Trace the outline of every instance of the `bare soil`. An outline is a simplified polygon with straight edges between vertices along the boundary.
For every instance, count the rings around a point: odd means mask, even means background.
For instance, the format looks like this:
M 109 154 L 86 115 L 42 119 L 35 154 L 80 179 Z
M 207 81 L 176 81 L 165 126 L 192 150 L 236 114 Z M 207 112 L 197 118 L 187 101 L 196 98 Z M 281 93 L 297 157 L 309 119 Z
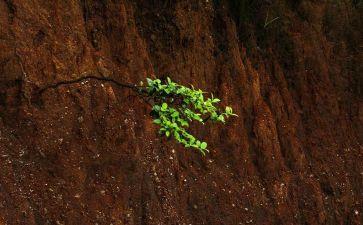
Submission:
M 360 1 L 258 1 L 246 9 L 247 15 L 239 18 L 237 9 L 229 7 L 232 1 L 192 0 L 53 0 L 0 0 L 0 225 L 85 224 L 221 224 L 226 225 L 249 224 L 265 225 L 274 224 L 363 224 L 363 148 L 362 5 Z M 167 77 L 185 85 L 189 84 L 215 94 L 222 100 L 221 106 L 230 105 L 240 117 L 230 119 L 225 125 L 209 123 L 204 126 L 192 126 L 192 133 L 209 143 L 210 154 L 204 157 L 193 149 L 186 149 L 172 140 L 157 136 L 158 127 L 152 123 L 149 106 L 131 89 L 121 87 L 110 80 L 134 85 L 147 77 Z M 81 79 L 86 76 L 96 76 L 102 79 Z M 267 26 L 266 21 L 279 17 Z

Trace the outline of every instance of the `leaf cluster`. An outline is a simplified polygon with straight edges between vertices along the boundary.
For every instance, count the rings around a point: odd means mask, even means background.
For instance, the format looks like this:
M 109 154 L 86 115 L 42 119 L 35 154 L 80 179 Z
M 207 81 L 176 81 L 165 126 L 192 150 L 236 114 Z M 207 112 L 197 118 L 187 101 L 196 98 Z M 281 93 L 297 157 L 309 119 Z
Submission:
M 212 97 L 214 96 L 212 94 L 210 98 L 204 98 L 206 93 L 199 89 L 197 91 L 193 86 L 189 88 L 174 82 L 169 78 L 163 82 L 159 79 L 151 79 L 147 78 L 147 84 L 145 85 L 140 81 L 140 89 L 148 94 L 146 95 L 154 100 L 154 105 L 151 113 L 154 119 L 153 123 L 160 125 L 159 133 L 168 137 L 174 137 L 176 141 L 182 144 L 186 147 L 192 147 L 198 149 L 203 155 L 208 152 L 207 143 L 196 138 L 187 131 L 190 122 L 197 121 L 203 124 L 209 120 L 217 122 L 225 123 L 225 119 L 231 116 L 238 116 L 233 113 L 232 108 L 228 106 L 223 110 L 217 109 L 216 104 L 220 102 L 220 99 Z

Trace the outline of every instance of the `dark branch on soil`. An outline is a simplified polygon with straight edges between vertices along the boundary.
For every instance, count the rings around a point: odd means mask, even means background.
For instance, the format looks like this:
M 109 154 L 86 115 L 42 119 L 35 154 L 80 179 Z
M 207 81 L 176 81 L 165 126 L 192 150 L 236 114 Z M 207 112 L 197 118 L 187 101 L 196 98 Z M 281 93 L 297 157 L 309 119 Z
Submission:
M 86 75 L 88 76 L 83 76 L 77 79 L 71 80 L 60 81 L 54 84 L 48 85 L 39 89 L 38 93 L 38 97 L 41 97 L 43 93 L 50 89 L 56 89 L 60 87 L 61 86 L 75 84 L 79 83 L 85 80 L 95 80 L 103 82 L 108 82 L 113 84 L 120 88 L 128 88 L 132 90 L 142 97 L 142 98 L 148 105 L 152 106 L 149 101 L 148 97 L 150 97 L 146 91 L 143 86 L 138 86 L 133 84 L 123 83 L 122 83 L 111 78 L 106 77 L 102 77 L 94 75 Z
M 81 82 L 85 80 L 96 80 L 104 82 L 109 82 L 114 84 L 119 87 L 125 88 L 129 88 L 135 91 L 139 91 L 138 86 L 131 84 L 121 83 L 111 78 L 95 76 L 96 75 L 87 75 L 74 80 L 70 80 L 60 81 L 54 84 L 46 86 L 40 89 L 38 93 L 40 96 L 46 91 L 50 89 L 56 89 L 61 86 L 75 84 Z

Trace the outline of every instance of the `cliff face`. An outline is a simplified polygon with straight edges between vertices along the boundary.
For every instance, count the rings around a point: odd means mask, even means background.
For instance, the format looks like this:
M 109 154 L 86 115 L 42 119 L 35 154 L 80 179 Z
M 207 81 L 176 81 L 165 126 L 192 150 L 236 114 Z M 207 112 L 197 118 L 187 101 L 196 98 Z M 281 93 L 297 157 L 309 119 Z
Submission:
M 70 0 L 5 0 L 0 3 L 0 224 L 250 224 L 362 224 L 363 190 L 363 96 L 361 24 L 362 1 L 258 1 L 237 5 L 234 1 L 190 0 L 186 1 Z M 239 116 L 228 121 L 225 126 L 214 124 L 192 127 L 193 134 L 209 143 L 210 154 L 204 157 L 196 151 L 184 148 L 173 141 L 158 137 L 157 130 L 149 115 L 150 107 L 131 91 L 102 80 L 89 79 L 71 82 L 88 75 L 111 78 L 123 83 L 135 83 L 148 77 L 170 76 L 175 81 L 214 93 L 227 105 L 231 105 Z

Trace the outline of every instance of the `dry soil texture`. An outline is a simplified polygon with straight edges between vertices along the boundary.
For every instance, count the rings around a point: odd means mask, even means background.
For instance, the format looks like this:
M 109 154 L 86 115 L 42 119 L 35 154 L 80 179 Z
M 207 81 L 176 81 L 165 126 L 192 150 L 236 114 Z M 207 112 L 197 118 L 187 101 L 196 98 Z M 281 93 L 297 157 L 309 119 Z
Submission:
M 363 206 L 363 155 L 362 1 L 304 0 L 255 1 L 243 0 L 237 7 L 235 1 L 213 0 L 0 0 L 0 225 L 72 224 L 151 224 L 235 225 L 242 224 L 307 224 L 362 224 Z M 192 125 L 192 133 L 209 143 L 210 154 L 204 157 L 195 150 L 189 149 L 157 135 L 158 127 L 152 123 L 149 105 L 130 89 L 122 88 L 107 80 L 133 84 L 148 77 L 167 77 L 186 85 L 190 84 L 214 94 L 222 99 L 222 106 L 231 105 L 239 117 L 231 119 L 224 125 L 209 123 L 204 126 Z M 101 79 L 80 79 L 90 75 Z

